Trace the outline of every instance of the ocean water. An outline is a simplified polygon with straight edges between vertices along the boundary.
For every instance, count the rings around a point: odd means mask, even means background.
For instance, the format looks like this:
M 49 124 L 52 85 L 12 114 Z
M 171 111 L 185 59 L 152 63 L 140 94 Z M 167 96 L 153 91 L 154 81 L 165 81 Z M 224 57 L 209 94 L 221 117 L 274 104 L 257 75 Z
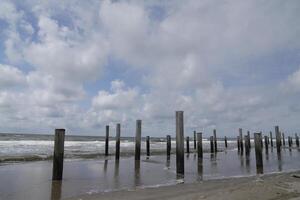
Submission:
M 249 157 L 239 155 L 236 148 L 236 140 L 228 140 L 229 148 L 224 149 L 224 141 L 218 141 L 218 147 L 222 152 L 214 153 L 208 153 L 209 147 L 209 141 L 203 140 L 204 152 L 202 165 L 199 165 L 196 153 L 185 154 L 185 173 L 183 178 L 176 175 L 176 158 L 173 153 L 168 160 L 165 154 L 166 144 L 164 138 L 156 138 L 151 141 L 151 152 L 156 151 L 157 153 L 152 154 L 149 158 L 142 154 L 140 162 L 135 162 L 133 154 L 134 144 L 134 138 L 123 138 L 121 142 L 121 151 L 125 153 L 117 163 L 113 157 L 114 141 L 111 141 L 110 148 L 112 156 L 106 157 L 103 156 L 104 150 L 104 138 L 98 137 L 67 137 L 65 147 L 67 158 L 64 163 L 63 181 L 59 182 L 52 182 L 52 160 L 50 159 L 53 152 L 53 136 L 19 135 L 2 136 L 0 143 L 2 162 L 0 166 L 0 199 L 12 200 L 27 199 L 57 199 L 121 190 L 135 190 L 140 188 L 157 187 L 182 183 L 203 183 L 207 180 L 249 176 L 256 176 L 257 172 L 265 174 L 300 170 L 300 150 L 295 147 L 291 149 L 284 148 L 280 154 L 277 154 L 276 148 L 269 148 L 269 152 L 263 151 L 263 169 L 256 169 L 255 152 L 252 147 Z M 33 162 L 28 160 L 14 159 L 18 157 L 22 158 L 36 156 L 39 158 Z M 145 150 L 145 142 L 142 142 L 142 149 Z M 193 143 L 191 140 L 190 149 L 193 150 Z M 43 157 L 49 158 L 45 160 L 39 159 Z M 171 141 L 174 148 L 175 142 Z M 5 160 L 8 156 L 11 160 Z
M 22 134 L 0 134 L 0 164 L 3 164 L 11 162 L 22 162 L 31 161 L 48 160 L 52 159 L 54 143 L 53 140 L 53 135 L 44 135 Z M 105 137 L 99 136 L 100 137 L 90 136 L 68 136 L 67 134 L 65 141 L 65 159 L 104 159 L 105 143 Z M 121 137 L 121 156 L 130 156 L 134 154 L 134 137 Z M 151 150 L 152 154 L 164 154 L 166 151 L 166 138 L 151 138 Z M 109 144 L 109 153 L 114 156 L 115 150 L 115 139 L 111 136 Z M 209 151 L 209 141 L 204 138 L 203 143 L 204 151 Z M 142 138 L 142 154 L 145 154 L 146 149 L 145 138 Z M 229 148 L 234 148 L 235 142 L 234 140 L 228 140 Z M 220 141 L 220 150 L 224 149 L 224 141 Z M 193 150 L 193 141 L 190 141 L 190 149 Z M 172 140 L 172 148 L 175 148 L 175 140 Z

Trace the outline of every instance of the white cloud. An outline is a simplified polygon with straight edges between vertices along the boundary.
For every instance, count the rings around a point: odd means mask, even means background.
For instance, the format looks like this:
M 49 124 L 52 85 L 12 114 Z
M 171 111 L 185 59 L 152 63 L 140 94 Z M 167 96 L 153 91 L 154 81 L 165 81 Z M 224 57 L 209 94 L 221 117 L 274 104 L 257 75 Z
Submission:
M 61 126 L 69 127 L 73 130 L 86 130 L 93 131 L 104 125 L 119 122 L 128 125 L 138 118 L 143 118 L 148 131 L 154 132 L 158 135 L 168 132 L 174 132 L 174 110 L 185 110 L 187 130 L 196 129 L 208 129 L 217 127 L 226 131 L 233 131 L 239 126 L 261 128 L 280 122 L 292 125 L 288 120 L 299 115 L 290 111 L 291 116 L 283 118 L 280 114 L 299 107 L 293 93 L 289 93 L 289 100 L 276 101 L 281 95 L 278 89 L 279 81 L 270 86 L 263 82 L 244 85 L 238 83 L 230 84 L 231 80 L 225 74 L 231 77 L 248 76 L 245 66 L 248 61 L 258 61 L 280 52 L 295 52 L 299 47 L 299 3 L 275 1 L 270 2 L 252 1 L 235 1 L 225 2 L 206 0 L 198 1 L 194 0 L 166 2 L 112 1 L 63 1 L 24 1 L 22 6 L 17 7 L 9 1 L 1 1 L 0 18 L 8 23 L 4 42 L 6 59 L 0 62 L 18 66 L 26 64 L 28 72 L 6 65 L 0 65 L 1 108 L 10 109 L 10 116 L 16 116 L 24 122 L 22 125 L 28 128 L 37 128 L 35 124 L 44 124 L 48 127 Z M 282 90 L 300 91 L 300 71 L 289 76 L 281 86 Z M 103 80 L 104 84 L 112 79 L 110 89 L 100 88 L 96 93 L 84 84 L 93 80 Z M 153 19 L 151 11 L 153 5 L 161 7 L 164 14 Z M 119 71 L 131 70 L 135 72 L 142 78 L 122 76 Z M 110 59 L 120 60 L 121 66 L 105 66 Z M 251 73 L 261 75 L 258 66 L 254 66 Z M 272 66 L 260 65 L 267 71 L 273 71 Z M 14 91 L 11 86 L 24 86 L 20 91 Z M 0 120 L 2 124 L 9 118 L 2 114 Z M 10 99 L 22 99 L 21 103 Z M 29 21 L 28 14 L 35 20 Z M 131 82 L 132 86 L 128 87 L 127 82 Z
M 288 76 L 287 80 L 283 81 L 280 86 L 281 90 L 285 93 L 299 93 L 300 91 L 300 69 L 299 69 L 293 73 L 292 74 Z
M 0 89 L 4 89 L 13 87 L 17 86 L 21 86 L 25 84 L 26 84 L 25 76 L 19 69 L 8 65 L 4 65 L 0 64 Z

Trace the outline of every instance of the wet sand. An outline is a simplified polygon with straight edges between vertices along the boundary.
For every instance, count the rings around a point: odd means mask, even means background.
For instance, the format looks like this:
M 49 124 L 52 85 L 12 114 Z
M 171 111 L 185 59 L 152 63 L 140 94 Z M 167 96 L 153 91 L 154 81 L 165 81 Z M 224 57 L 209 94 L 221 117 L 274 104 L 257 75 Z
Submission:
M 152 188 L 140 189 L 132 191 L 119 191 L 106 193 L 87 195 L 80 196 L 68 199 L 71 200 L 117 200 L 123 199 L 140 200 L 164 199 L 177 200 L 195 200 L 199 199 L 214 200 L 218 199 L 231 200 L 247 199 L 266 200 L 284 200 L 288 199 L 293 200 L 300 200 L 300 171 L 296 172 L 273 174 L 269 175 L 240 178 L 235 178 L 216 180 L 202 181 L 204 182 L 189 184 L 179 184 L 172 186 L 168 186 L 156 188 Z

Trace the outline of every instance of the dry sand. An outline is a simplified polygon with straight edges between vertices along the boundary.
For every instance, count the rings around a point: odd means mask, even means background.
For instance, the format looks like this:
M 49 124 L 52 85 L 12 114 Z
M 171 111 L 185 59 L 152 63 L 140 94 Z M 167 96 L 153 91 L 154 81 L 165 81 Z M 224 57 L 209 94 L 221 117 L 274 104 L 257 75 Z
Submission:
M 187 200 L 196 200 L 200 199 L 211 200 L 221 199 L 226 200 L 239 200 L 237 199 L 245 200 L 249 199 L 262 200 L 279 200 L 283 199 L 300 200 L 300 171 L 296 172 L 267 175 L 243 178 L 232 178 L 228 179 L 204 181 L 200 183 L 190 184 L 178 184 L 173 186 L 169 186 L 154 188 L 138 189 L 134 191 L 120 191 L 80 196 L 75 198 L 71 198 L 71 200 L 126 200 L 150 200 L 154 199 Z

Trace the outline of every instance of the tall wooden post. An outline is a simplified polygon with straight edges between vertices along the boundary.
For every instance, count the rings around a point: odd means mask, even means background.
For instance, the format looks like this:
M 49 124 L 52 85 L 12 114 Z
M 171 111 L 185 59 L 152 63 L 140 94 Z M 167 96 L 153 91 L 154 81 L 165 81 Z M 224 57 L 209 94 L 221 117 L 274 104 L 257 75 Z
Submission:
M 117 160 L 119 160 L 120 156 L 120 139 L 121 127 L 119 123 L 116 125 L 116 143 L 115 158 Z
M 273 149 L 273 142 L 272 131 L 270 131 L 270 140 L 271 146 Z
M 64 147 L 65 133 L 65 129 L 55 129 L 55 135 L 54 148 L 53 163 L 52 180 L 62 180 L 63 172 L 64 153 Z
M 216 154 L 217 152 L 217 142 L 216 129 L 213 130 L 214 142 L 214 150 Z
M 282 133 L 282 143 L 284 147 L 285 145 L 285 135 L 286 134 Z
M 245 152 L 246 156 L 249 156 L 250 152 L 249 140 L 248 139 L 249 136 L 247 135 L 244 136 L 245 144 Z
M 167 135 L 167 158 L 170 158 L 171 150 L 171 136 L 169 135 Z
M 239 128 L 239 132 L 240 146 L 240 150 L 242 156 L 243 154 L 243 139 L 242 128 Z
M 238 135 L 237 137 L 237 143 L 238 151 L 240 154 L 240 140 Z
M 247 136 L 248 140 L 249 150 L 251 148 L 251 144 L 250 131 L 247 131 L 247 135 L 248 137 Z
M 280 151 L 281 153 L 281 136 L 279 130 L 279 126 L 275 126 L 275 130 L 276 140 L 276 146 L 278 154 Z
M 189 136 L 187 136 L 186 139 L 186 151 L 189 155 L 190 152 L 189 143 Z
M 184 174 L 184 124 L 183 111 L 176 111 L 176 168 L 177 174 L 185 175 Z
M 196 150 L 197 145 L 196 144 L 196 139 L 197 141 L 196 137 L 197 135 L 195 130 L 194 132 L 194 149 Z
M 210 136 L 210 147 L 211 153 L 214 153 L 214 147 L 213 136 Z
M 142 120 L 137 120 L 136 123 L 136 130 L 135 145 L 135 160 L 140 160 L 141 144 L 141 132 L 142 124 Z
M 108 156 L 109 152 L 109 127 L 107 124 L 106 128 L 106 132 L 105 145 L 105 156 Z
M 228 146 L 227 141 L 227 137 L 225 135 L 224 140 L 225 144 L 225 148 L 229 147 Z
M 289 135 L 288 137 L 288 144 L 290 151 L 292 146 L 291 139 L 292 139 Z
M 255 147 L 256 164 L 257 170 L 259 172 L 261 172 L 263 168 L 262 150 L 262 144 L 261 146 L 262 137 L 261 133 L 254 133 Z
M 198 164 L 199 162 L 200 160 L 202 164 L 203 157 L 203 153 L 202 140 L 202 133 L 197 133 L 197 142 L 198 150 L 197 148 L 198 156 Z
M 147 136 L 146 139 L 146 151 L 148 158 L 150 155 L 150 136 Z
M 266 136 L 264 136 L 265 148 L 267 154 L 268 152 L 268 137 Z

